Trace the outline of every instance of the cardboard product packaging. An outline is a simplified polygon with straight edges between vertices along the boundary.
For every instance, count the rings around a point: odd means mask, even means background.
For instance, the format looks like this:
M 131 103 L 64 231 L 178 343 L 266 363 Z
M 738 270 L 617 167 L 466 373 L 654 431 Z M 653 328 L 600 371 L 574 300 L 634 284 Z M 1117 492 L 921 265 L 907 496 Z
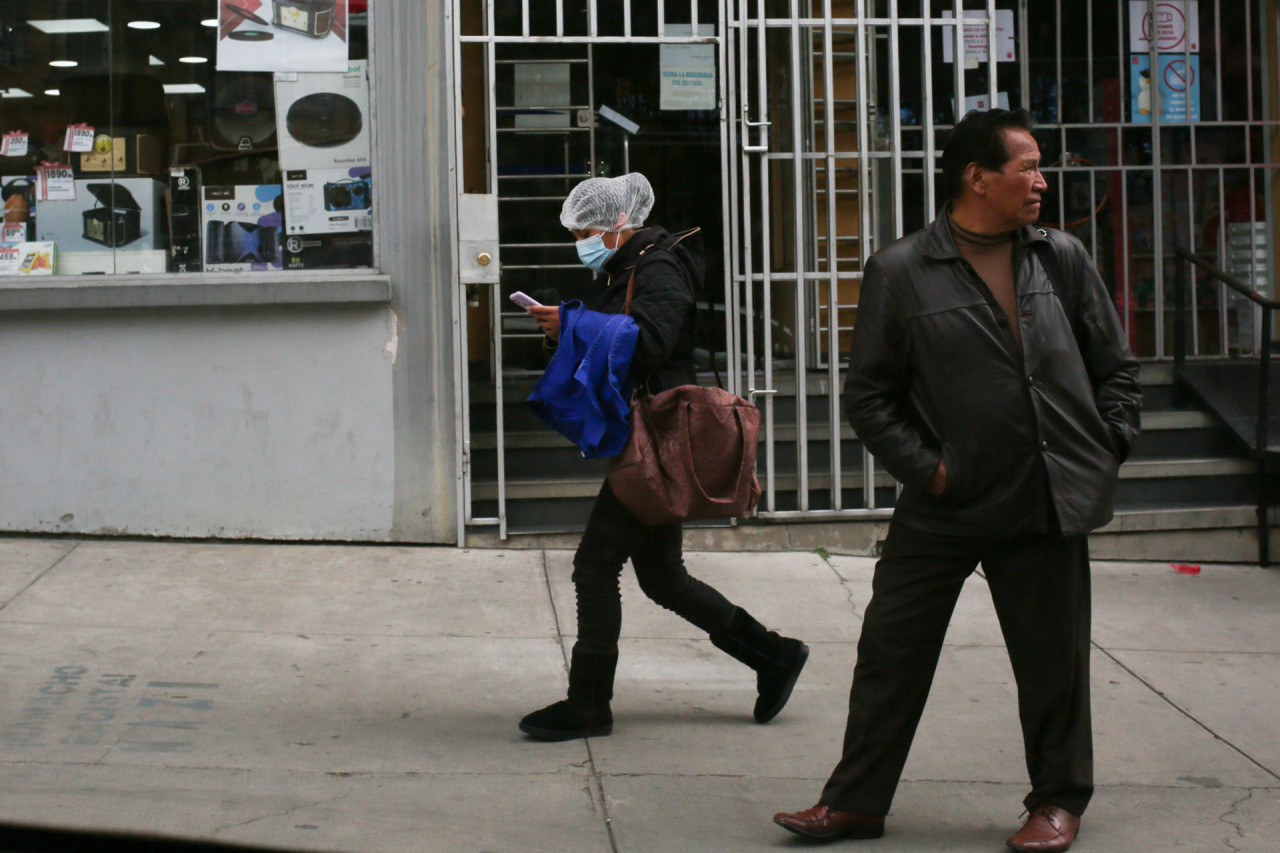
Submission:
M 294 235 L 286 237 L 285 244 L 284 265 L 286 269 L 317 269 L 373 267 L 372 232 L 359 232 L 315 235 Z
M 283 216 L 282 185 L 202 186 L 201 191 L 204 271 L 262 271 L 282 268 Z
M 168 272 L 200 272 L 203 265 L 201 233 L 202 212 L 201 207 L 201 172 L 199 167 L 173 168 L 170 173 L 168 200 L 170 239 Z
M 128 251 L 114 251 L 110 249 L 101 249 L 93 251 L 81 251 L 59 252 L 57 261 L 58 275 L 121 274 L 153 274 L 166 272 L 168 252 L 164 250 Z
M 23 242 L 0 245 L 0 276 L 52 275 L 56 273 L 57 265 L 56 245 L 50 242 Z
M 3 203 L 3 225 L 0 231 L 0 243 L 9 243 L 24 242 L 34 239 L 36 211 L 35 196 L 36 176 L 0 176 L 0 199 Z
M 372 230 L 373 189 L 371 171 L 367 166 L 347 169 L 299 169 L 286 171 L 284 185 L 286 225 L 288 234 L 324 234 Z
M 371 156 L 367 69 L 365 61 L 349 62 L 348 72 L 276 72 L 274 80 L 279 161 L 281 170 L 346 169 L 371 166 Z
M 168 231 L 164 200 L 166 183 L 152 178 L 112 178 L 104 176 L 98 179 L 75 179 L 76 200 L 40 201 L 37 228 L 38 240 L 56 242 L 60 253 L 94 251 L 106 247 L 121 252 L 168 251 Z
M 95 150 L 74 155 L 78 158 L 78 174 L 91 176 L 95 173 L 115 173 L 123 175 L 160 175 L 163 167 L 160 141 L 155 135 L 128 131 L 117 128 L 112 137 L 102 133 L 101 139 L 111 141 L 110 147 L 105 150 L 95 144 Z

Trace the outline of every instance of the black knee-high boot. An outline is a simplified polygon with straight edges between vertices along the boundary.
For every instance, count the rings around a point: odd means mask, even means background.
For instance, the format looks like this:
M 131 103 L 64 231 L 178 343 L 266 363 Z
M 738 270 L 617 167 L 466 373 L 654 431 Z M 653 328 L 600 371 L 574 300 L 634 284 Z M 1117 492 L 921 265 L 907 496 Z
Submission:
M 559 741 L 588 736 L 605 736 L 611 734 L 612 720 L 610 704 L 618 654 L 617 649 L 606 650 L 585 648 L 582 642 L 576 642 L 572 651 L 569 678 L 568 698 L 526 715 L 519 724 L 520 730 L 533 737 L 549 741 Z
M 796 639 L 787 638 L 767 629 L 740 607 L 736 608 L 723 628 L 710 634 L 710 639 L 715 646 L 756 671 L 758 696 L 754 708 L 754 717 L 758 723 L 765 723 L 774 718 L 785 706 L 809 654 L 808 646 Z

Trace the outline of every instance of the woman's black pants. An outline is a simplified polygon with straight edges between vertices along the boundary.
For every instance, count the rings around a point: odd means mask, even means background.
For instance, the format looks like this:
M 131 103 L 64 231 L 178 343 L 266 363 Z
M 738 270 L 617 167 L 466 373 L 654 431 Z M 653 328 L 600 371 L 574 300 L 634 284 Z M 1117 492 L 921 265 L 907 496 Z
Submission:
M 621 629 L 621 600 L 619 580 L 624 562 L 631 560 L 641 589 L 652 600 L 709 633 L 723 630 L 734 612 L 735 606 L 716 590 L 688 574 L 682 556 L 682 530 L 679 524 L 649 526 L 642 523 L 621 504 L 606 481 L 598 495 L 574 559 L 573 580 L 577 597 L 578 643 L 584 650 L 608 652 L 616 649 Z
M 1085 810 L 1093 790 L 1093 771 L 1089 671 L 1091 609 L 1087 536 L 1027 535 L 1005 538 L 953 537 L 924 532 L 893 522 L 874 573 L 872 597 L 866 609 L 852 685 L 843 754 L 824 789 L 820 801 L 834 809 L 881 816 L 888 812 L 929 692 L 947 628 L 962 585 L 980 562 L 983 566 L 1016 680 L 1020 721 L 1032 790 L 1025 800 L 1028 809 L 1046 800 L 1079 816 Z

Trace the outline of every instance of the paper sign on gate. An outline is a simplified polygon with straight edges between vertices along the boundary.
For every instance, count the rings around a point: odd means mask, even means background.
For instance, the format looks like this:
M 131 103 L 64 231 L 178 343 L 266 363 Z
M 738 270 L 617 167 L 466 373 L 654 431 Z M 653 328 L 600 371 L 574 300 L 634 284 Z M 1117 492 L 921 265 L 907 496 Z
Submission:
M 981 19 L 982 23 L 966 23 L 962 29 L 965 47 L 964 66 L 967 70 L 976 68 L 989 61 L 988 53 L 989 48 L 987 16 L 984 10 L 966 10 L 963 16 L 967 19 Z M 997 10 L 995 16 L 997 62 L 1011 62 L 1016 60 L 1013 10 Z M 954 62 L 955 31 L 953 27 L 945 26 L 941 28 L 943 40 L 943 60 L 947 63 Z M 943 10 L 943 17 L 955 17 L 951 10 Z
M 1130 53 L 1149 53 L 1153 34 L 1157 41 L 1157 53 L 1198 53 L 1200 45 L 1199 0 L 1159 0 L 1155 4 L 1155 18 L 1153 23 L 1148 0 L 1130 0 Z

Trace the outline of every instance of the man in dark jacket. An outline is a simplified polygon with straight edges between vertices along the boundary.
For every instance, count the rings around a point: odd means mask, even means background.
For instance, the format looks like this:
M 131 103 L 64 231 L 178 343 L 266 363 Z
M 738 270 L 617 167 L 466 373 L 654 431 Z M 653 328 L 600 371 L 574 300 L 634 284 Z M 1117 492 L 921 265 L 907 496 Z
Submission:
M 1139 372 L 1103 283 L 1082 244 L 1070 235 L 1033 228 L 1046 185 L 1026 112 L 970 112 L 957 126 L 941 160 L 950 201 L 932 225 L 881 250 L 867 262 L 844 394 L 847 413 L 860 439 L 903 486 L 876 571 L 860 639 L 842 755 L 814 808 L 774 816 L 776 824 L 814 840 L 880 837 L 929 689 L 951 615 L 963 582 L 982 563 L 1015 675 L 1031 791 L 1024 800 L 1028 820 L 1007 843 L 1015 851 L 1067 851 L 1093 790 L 1089 685 L 1090 597 L 1087 533 L 1108 521 L 1117 472 L 1139 430 Z

